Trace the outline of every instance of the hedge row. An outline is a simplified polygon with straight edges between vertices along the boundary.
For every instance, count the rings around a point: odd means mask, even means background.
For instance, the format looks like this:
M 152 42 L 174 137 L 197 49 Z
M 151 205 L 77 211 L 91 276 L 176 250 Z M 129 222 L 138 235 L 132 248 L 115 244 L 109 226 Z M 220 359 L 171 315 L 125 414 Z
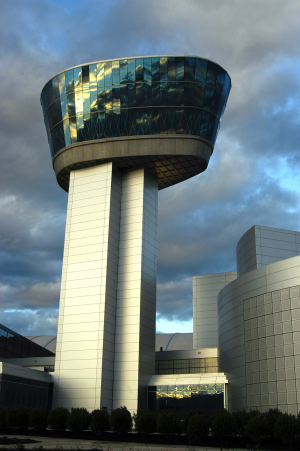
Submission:
M 112 411 L 111 417 L 105 410 L 94 410 L 91 414 L 84 408 L 72 408 L 71 411 L 63 407 L 59 407 L 49 412 L 44 409 L 28 409 L 22 406 L 13 408 L 0 407 L 0 429 L 13 428 L 24 429 L 31 427 L 39 431 L 45 430 L 47 426 L 56 432 L 63 431 L 68 428 L 74 433 L 79 433 L 89 428 L 95 433 L 100 435 L 111 428 L 118 434 L 123 434 L 131 430 L 134 422 L 136 431 L 144 436 L 157 431 L 167 439 L 171 439 L 177 434 L 184 432 L 189 436 L 190 445 L 199 444 L 211 435 L 224 444 L 233 436 L 240 436 L 249 438 L 257 447 L 266 437 L 273 437 L 286 446 L 293 446 L 300 437 L 300 416 L 283 413 L 277 409 L 270 409 L 266 413 L 261 413 L 257 410 L 247 411 L 243 410 L 230 413 L 226 410 L 216 410 L 210 420 L 205 413 L 199 410 L 192 411 L 187 414 L 184 423 L 181 422 L 176 412 L 171 410 L 163 410 L 157 416 L 149 410 L 139 410 L 132 416 L 125 406 Z

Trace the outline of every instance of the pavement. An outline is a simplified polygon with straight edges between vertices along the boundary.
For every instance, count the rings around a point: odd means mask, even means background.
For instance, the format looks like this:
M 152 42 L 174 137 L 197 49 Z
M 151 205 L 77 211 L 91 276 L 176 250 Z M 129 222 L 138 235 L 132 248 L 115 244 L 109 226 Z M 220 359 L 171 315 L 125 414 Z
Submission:
M 46 450 L 67 451 L 71 450 L 80 451 L 90 450 L 109 451 L 115 450 L 124 451 L 157 451 L 161 450 L 192 451 L 220 451 L 220 448 L 210 447 L 203 447 L 199 446 L 193 447 L 185 446 L 187 447 L 172 445 L 156 445 L 154 444 L 148 445 L 144 443 L 116 442 L 104 441 L 99 440 L 95 441 L 91 440 L 69 439 L 58 439 L 45 437 L 4 435 L 9 438 L 26 439 L 36 440 L 37 443 L 32 443 L 21 445 L 22 447 L 15 445 L 0 445 L 0 450 L 4 449 L 23 450 L 21 449 L 30 450 Z M 234 451 L 246 451 L 245 449 L 239 448 L 240 449 L 235 448 Z

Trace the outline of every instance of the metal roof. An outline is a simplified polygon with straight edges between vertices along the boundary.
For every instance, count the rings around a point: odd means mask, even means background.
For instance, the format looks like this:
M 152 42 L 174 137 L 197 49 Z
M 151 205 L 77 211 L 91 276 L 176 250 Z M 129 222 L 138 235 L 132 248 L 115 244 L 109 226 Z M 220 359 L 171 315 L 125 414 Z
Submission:
M 163 351 L 186 350 L 193 350 L 193 333 L 181 333 L 169 334 L 157 333 L 156 336 L 156 340 L 155 351 L 160 351 L 161 346 L 163 349 Z M 41 335 L 39 336 L 26 336 L 26 338 L 43 347 L 54 353 L 56 352 L 56 341 L 57 337 L 54 335 Z

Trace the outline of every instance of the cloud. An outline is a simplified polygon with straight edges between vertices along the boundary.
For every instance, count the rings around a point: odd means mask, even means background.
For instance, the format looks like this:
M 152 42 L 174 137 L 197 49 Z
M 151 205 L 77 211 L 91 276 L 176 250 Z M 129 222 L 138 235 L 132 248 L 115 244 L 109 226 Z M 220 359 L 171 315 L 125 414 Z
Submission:
M 239 239 L 253 224 L 299 230 L 299 133 L 300 86 L 299 29 L 300 6 L 298 1 L 261 0 L 188 0 L 183 3 L 176 0 L 141 2 L 136 0 L 86 1 L 32 0 L 25 2 L 17 0 L 2 4 L 0 19 L 0 62 L 3 67 L 0 88 L 0 210 L 0 270 L 2 323 L 21 333 L 55 333 L 67 202 L 67 194 L 58 187 L 53 172 L 39 98 L 43 86 L 55 74 L 71 66 L 108 58 L 156 54 L 195 54 L 216 61 L 228 71 L 232 80 L 232 89 L 215 148 L 208 169 L 197 177 L 159 193 L 158 266 L 158 291 L 157 308 L 159 321 L 176 325 L 192 318 L 192 275 L 235 270 L 235 247 Z

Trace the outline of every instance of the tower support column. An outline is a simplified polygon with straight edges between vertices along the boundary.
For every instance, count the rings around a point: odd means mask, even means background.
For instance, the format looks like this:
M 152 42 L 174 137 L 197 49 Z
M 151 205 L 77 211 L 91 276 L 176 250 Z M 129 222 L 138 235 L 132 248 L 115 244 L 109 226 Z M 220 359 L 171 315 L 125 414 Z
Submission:
M 157 180 L 142 168 L 123 173 L 110 162 L 99 166 L 71 171 L 70 182 L 60 302 L 54 383 L 53 406 L 85 407 L 89 410 L 105 407 L 109 410 L 124 405 L 133 412 L 140 406 L 146 407 L 148 379 L 154 372 L 155 315 L 156 289 Z

